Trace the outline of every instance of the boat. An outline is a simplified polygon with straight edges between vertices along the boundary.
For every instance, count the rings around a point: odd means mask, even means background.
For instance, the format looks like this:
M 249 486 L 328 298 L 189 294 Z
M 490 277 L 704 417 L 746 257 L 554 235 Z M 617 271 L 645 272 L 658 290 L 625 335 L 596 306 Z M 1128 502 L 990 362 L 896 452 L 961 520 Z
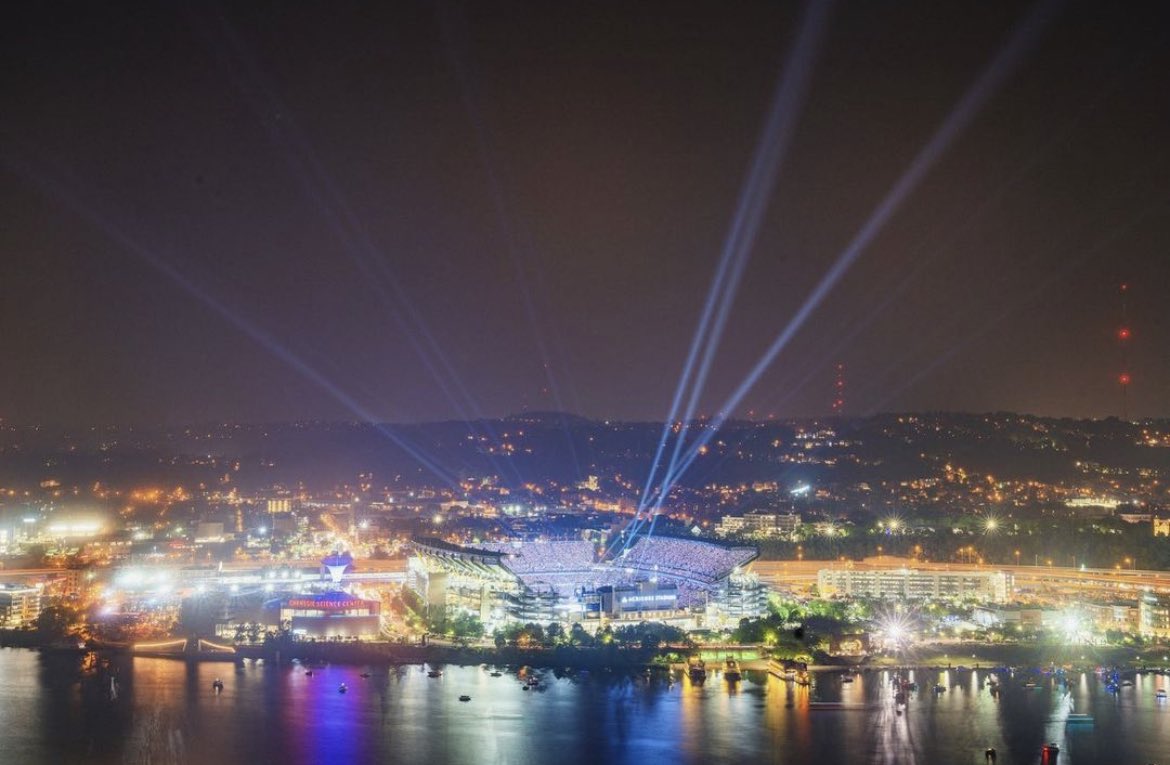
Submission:
M 459 697 L 459 701 L 464 702 L 468 702 L 472 699 L 469 695 L 462 695 L 460 696 Z
M 706 677 L 706 670 L 705 663 L 700 657 L 691 657 L 688 662 L 688 673 L 692 681 L 697 682 L 702 682 Z
M 848 703 L 839 701 L 809 701 L 809 710 L 832 711 L 838 711 L 859 710 L 864 709 L 864 705 Z
M 338 692 L 343 694 L 346 693 L 348 689 L 346 684 L 344 683 L 343 683 L 339 685 Z
M 309 677 L 313 676 L 314 672 L 311 669 L 304 672 L 305 676 L 309 676 Z
M 854 682 L 855 678 L 852 674 L 846 674 L 841 678 L 841 682 L 846 684 Z
M 498 671 L 494 671 L 490 673 L 491 678 L 492 677 L 501 677 L 502 673 Z
M 741 679 L 741 672 L 738 662 L 732 657 L 727 657 L 724 663 L 724 668 L 723 673 L 726 680 L 733 682 L 737 681 Z
M 433 669 L 427 672 L 427 676 L 431 678 L 437 678 L 441 677 L 443 673 L 442 670 L 437 669 Z
M 1163 688 L 1160 688 L 1155 691 L 1155 700 L 1167 700 L 1167 690 Z
M 936 684 L 933 689 L 936 694 L 946 692 L 947 689 L 945 685 L 940 684 Z
M 1081 713 L 1070 713 L 1066 719 L 1066 724 L 1072 725 L 1081 724 L 1094 724 L 1095 721 L 1092 715 Z
M 367 672 L 365 672 L 360 674 L 360 678 L 367 679 L 371 677 L 371 673 Z
M 1060 754 L 1060 748 L 1058 744 L 1054 742 L 1050 742 L 1042 747 L 1042 752 L 1045 762 L 1055 761 L 1056 756 Z
M 217 678 L 212 682 L 212 688 L 214 692 L 218 694 L 222 692 L 224 688 L 224 684 L 221 679 Z

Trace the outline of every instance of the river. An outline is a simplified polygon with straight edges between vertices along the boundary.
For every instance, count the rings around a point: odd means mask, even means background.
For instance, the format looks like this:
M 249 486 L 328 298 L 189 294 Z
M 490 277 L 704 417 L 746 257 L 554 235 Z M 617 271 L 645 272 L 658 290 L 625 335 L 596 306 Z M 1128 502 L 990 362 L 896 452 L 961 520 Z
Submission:
M 846 685 L 837 674 L 818 674 L 810 690 L 753 671 L 733 685 L 714 672 L 702 686 L 678 674 L 651 679 L 585 672 L 559 678 L 544 670 L 540 688 L 525 692 L 514 671 L 495 678 L 483 667 L 445 667 L 441 678 L 429 678 L 424 666 L 316 667 L 310 677 L 301 666 L 205 664 L 123 657 L 107 668 L 94 657 L 44 656 L 29 650 L 1 649 L 0 654 L 0 763 L 466 763 L 754 763 L 761 762 L 854 765 L 863 763 L 984 764 L 987 747 L 998 749 L 998 764 L 1037 763 L 1045 741 L 1060 744 L 1059 763 L 1077 765 L 1144 765 L 1151 762 L 1170 763 L 1170 705 L 1154 697 L 1157 688 L 1170 687 L 1170 677 L 1145 674 L 1114 696 L 1092 673 L 1069 676 L 1067 690 L 1048 679 L 1031 691 L 1019 680 L 1006 682 L 998 699 L 983 686 L 987 672 L 917 673 L 923 689 L 942 682 L 946 693 L 918 692 L 903 715 L 894 712 L 888 672 L 871 672 Z M 810 692 L 821 700 L 841 700 L 857 707 L 845 710 L 811 709 Z M 1095 724 L 1065 725 L 1070 698 L 1077 712 L 1094 715 Z M 216 677 L 224 682 L 222 694 L 211 690 Z

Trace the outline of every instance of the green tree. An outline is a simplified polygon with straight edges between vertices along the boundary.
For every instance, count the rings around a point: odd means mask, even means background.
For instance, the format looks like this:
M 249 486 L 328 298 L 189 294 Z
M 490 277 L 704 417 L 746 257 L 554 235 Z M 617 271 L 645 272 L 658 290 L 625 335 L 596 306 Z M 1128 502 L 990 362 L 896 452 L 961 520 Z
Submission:
M 589 634 L 580 623 L 574 623 L 570 629 L 568 640 L 570 645 L 578 647 L 592 647 L 596 642 L 594 636 Z
M 469 613 L 459 613 L 453 619 L 449 620 L 448 633 L 457 639 L 465 641 L 481 639 L 484 634 L 484 625 L 478 617 Z

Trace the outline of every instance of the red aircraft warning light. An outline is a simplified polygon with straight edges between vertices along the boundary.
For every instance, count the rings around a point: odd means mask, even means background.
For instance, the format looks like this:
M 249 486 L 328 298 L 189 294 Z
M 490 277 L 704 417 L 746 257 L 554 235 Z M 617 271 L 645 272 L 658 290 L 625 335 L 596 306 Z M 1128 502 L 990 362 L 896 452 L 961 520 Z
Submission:
M 1130 384 L 1131 380 L 1131 376 L 1127 373 L 1123 373 L 1118 376 L 1118 381 L 1122 386 L 1126 386 Z
M 1128 340 L 1131 335 L 1131 330 L 1127 327 L 1123 327 L 1118 330 L 1118 338 L 1123 341 Z

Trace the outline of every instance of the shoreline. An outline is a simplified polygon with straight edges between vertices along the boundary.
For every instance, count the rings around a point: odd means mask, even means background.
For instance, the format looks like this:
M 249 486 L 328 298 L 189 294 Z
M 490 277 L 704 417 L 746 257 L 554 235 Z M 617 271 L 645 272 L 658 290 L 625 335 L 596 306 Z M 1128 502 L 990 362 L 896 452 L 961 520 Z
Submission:
M 172 653 L 160 651 L 135 651 L 127 646 L 91 645 L 83 649 L 24 644 L 10 647 L 34 649 L 48 655 L 79 655 L 91 651 L 102 654 L 196 662 L 238 663 L 248 660 L 277 663 L 372 665 L 385 664 L 433 664 L 518 666 L 613 671 L 667 670 L 685 666 L 684 651 L 559 646 L 554 648 L 470 647 L 439 645 L 420 646 L 391 643 L 288 643 L 280 645 L 237 646 L 235 652 Z M 1092 671 L 1099 667 L 1114 667 L 1130 670 L 1170 668 L 1170 648 L 1151 648 L 1139 651 L 1124 647 L 952 644 L 945 653 L 934 647 L 924 647 L 914 654 L 895 657 L 841 657 L 839 663 L 808 665 L 807 671 L 819 673 L 893 671 L 986 671 L 1006 669 Z M 749 671 L 767 671 L 768 656 L 741 660 L 741 665 Z M 761 650 L 754 646 L 743 646 L 743 650 Z

